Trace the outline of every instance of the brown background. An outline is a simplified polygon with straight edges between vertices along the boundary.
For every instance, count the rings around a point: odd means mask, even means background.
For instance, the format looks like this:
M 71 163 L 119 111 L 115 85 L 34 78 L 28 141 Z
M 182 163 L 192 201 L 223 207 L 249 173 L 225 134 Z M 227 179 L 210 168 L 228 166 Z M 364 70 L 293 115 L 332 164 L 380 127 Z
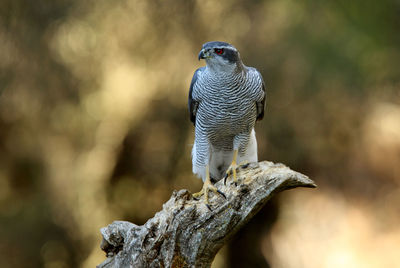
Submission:
M 205 63 L 197 61 L 197 54 L 204 42 L 215 40 L 228 41 L 237 47 L 245 64 L 259 69 L 266 80 L 268 95 L 266 117 L 256 127 L 260 159 L 284 163 L 314 179 L 320 187 L 316 190 L 298 189 L 278 195 L 216 258 L 214 267 L 278 267 L 393 267 L 397 265 L 400 241 L 400 2 L 363 0 L 311 1 L 280 0 L 270 1 L 222 0 L 218 1 L 156 0 L 143 1 L 127 0 L 50 1 L 2 0 L 0 7 L 0 267 L 93 267 L 105 258 L 100 249 L 100 228 L 117 219 L 142 224 L 158 210 L 175 189 L 200 190 L 201 182 L 192 175 L 190 153 L 194 132 L 186 109 L 188 89 L 194 70 Z

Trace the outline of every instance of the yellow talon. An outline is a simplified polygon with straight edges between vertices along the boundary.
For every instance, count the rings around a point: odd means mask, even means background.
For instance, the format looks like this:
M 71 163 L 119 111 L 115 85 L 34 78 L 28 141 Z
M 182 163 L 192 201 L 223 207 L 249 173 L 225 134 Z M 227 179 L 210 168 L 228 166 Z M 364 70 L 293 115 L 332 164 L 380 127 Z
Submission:
M 209 171 L 209 167 L 207 164 L 206 169 L 206 179 L 204 183 L 201 191 L 193 194 L 191 195 L 195 198 L 197 198 L 204 194 L 205 203 L 208 208 L 210 209 L 208 197 L 208 194 L 210 190 L 214 192 L 214 193 L 218 193 L 222 195 L 225 199 L 227 197 L 220 191 L 211 183 Z
M 232 160 L 231 164 L 228 168 L 226 172 L 226 174 L 224 180 L 224 184 L 226 184 L 226 180 L 229 175 L 232 174 L 233 180 L 236 184 L 238 180 L 237 179 L 236 170 L 238 166 L 237 163 L 238 150 L 234 150 L 233 160 Z
M 243 161 L 240 163 L 239 162 L 239 166 L 244 166 L 249 164 L 249 161 L 245 160 Z

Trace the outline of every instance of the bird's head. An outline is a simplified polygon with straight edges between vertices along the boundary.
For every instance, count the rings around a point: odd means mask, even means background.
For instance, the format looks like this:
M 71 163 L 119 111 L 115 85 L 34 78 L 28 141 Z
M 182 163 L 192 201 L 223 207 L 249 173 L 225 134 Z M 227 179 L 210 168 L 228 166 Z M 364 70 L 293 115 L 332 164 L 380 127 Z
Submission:
M 204 44 L 200 52 L 199 51 L 198 59 L 205 59 L 207 66 L 213 69 L 223 71 L 229 71 L 238 70 L 242 69 L 243 65 L 240 58 L 240 54 L 234 46 L 226 42 L 212 41 L 213 42 L 208 42 Z

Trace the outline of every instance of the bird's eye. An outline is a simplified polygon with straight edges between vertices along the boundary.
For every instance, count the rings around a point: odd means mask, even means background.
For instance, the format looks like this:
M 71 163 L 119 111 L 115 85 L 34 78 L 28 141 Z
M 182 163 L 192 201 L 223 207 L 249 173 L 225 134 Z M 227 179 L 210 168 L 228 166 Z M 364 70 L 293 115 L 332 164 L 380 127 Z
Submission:
M 224 50 L 225 49 L 220 49 L 216 48 L 215 50 L 214 48 L 214 52 L 219 55 L 223 54 Z

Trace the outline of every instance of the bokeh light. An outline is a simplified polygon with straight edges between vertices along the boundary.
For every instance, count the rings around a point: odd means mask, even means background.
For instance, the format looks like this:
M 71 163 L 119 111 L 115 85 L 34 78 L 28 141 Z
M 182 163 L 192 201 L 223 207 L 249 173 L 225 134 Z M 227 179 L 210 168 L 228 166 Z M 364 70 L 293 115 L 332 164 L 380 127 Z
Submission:
M 399 2 L 394 0 L 374 1 L 309 1 L 279 0 L 259 1 L 229 0 L 213 1 L 201 0 L 127 0 L 45 1 L 3 0 L 0 6 L 0 267 L 94 267 L 106 258 L 99 248 L 101 238 L 99 229 L 115 220 L 128 220 L 140 225 L 159 211 L 174 189 L 200 190 L 201 182 L 192 175 L 190 155 L 193 133 L 186 105 L 189 84 L 194 71 L 205 63 L 196 61 L 198 52 L 204 42 L 215 40 L 228 41 L 237 47 L 245 64 L 259 69 L 266 81 L 268 94 L 266 117 L 256 127 L 260 159 L 283 163 L 311 177 L 320 187 L 315 190 L 297 190 L 284 193 L 274 199 L 217 256 L 214 267 L 268 267 L 268 263 L 273 267 L 396 267 L 400 241 L 400 67 Z

